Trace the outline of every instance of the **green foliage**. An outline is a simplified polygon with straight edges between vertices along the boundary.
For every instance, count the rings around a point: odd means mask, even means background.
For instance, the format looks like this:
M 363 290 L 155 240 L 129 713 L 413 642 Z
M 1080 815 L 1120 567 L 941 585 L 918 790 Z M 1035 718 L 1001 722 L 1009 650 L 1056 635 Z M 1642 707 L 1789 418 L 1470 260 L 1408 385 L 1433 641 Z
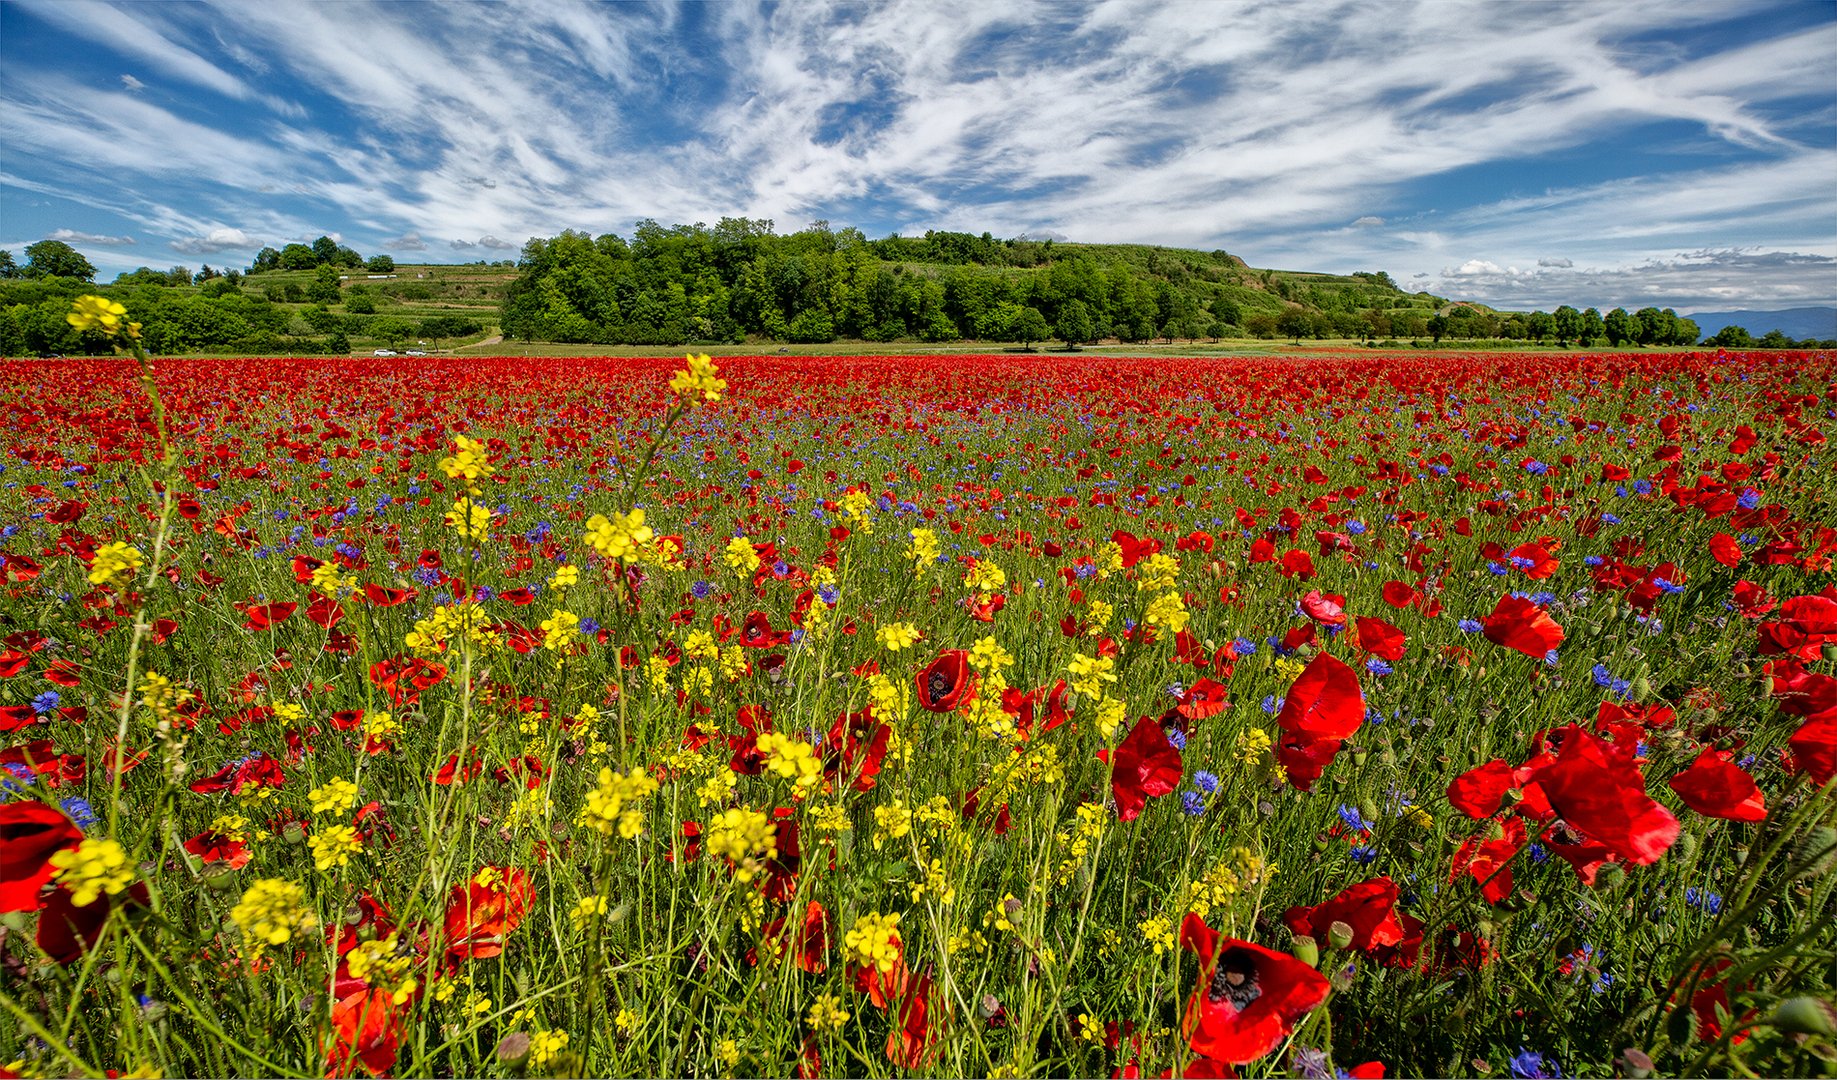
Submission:
M 67 243 L 56 240 L 45 240 L 25 246 L 24 250 L 27 260 L 24 270 L 24 277 L 60 277 L 87 282 L 94 278 L 97 270 L 86 258 Z

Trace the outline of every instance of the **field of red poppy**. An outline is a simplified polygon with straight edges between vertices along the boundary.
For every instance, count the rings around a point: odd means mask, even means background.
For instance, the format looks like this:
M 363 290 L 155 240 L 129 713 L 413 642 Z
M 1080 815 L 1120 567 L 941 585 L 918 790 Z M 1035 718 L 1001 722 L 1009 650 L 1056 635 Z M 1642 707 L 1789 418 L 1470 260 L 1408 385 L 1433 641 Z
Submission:
M 0 1075 L 588 1075 L 1389 1076 L 1831 1075 L 1837 938 L 1837 607 L 1831 354 L 1344 356 L 1290 360 L 1002 356 L 620 359 L 55 361 L 0 363 L 0 965 Z

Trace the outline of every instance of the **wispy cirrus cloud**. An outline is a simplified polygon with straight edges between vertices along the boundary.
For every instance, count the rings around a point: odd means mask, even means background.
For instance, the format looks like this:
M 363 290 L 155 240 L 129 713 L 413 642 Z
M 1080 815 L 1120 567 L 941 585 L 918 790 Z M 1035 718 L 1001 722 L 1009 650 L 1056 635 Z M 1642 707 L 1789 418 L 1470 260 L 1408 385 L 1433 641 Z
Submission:
M 640 217 L 681 223 L 733 215 L 773 218 L 783 230 L 819 217 L 878 233 L 941 228 L 1229 249 L 1258 265 L 1377 270 L 1501 300 L 1568 283 L 1612 292 L 1616 272 L 1632 291 L 1708 280 L 1650 270 L 1686 250 L 1747 250 L 1837 256 L 1837 200 L 1814 178 L 1831 174 L 1837 95 L 1824 72 L 1837 47 L 1837 8 L 1803 5 L 1386 3 L 1223 4 L 1118 0 L 1061 8 L 996 1 L 875 5 L 307 4 L 109 5 L 24 1 L 1 51 L 12 74 L 0 82 L 0 134 L 16 149 L 10 170 L 33 183 L 189 224 L 140 228 L 176 242 L 234 228 L 252 239 L 340 231 L 360 248 L 423 249 L 396 241 L 448 236 L 449 249 L 507 251 L 566 227 L 627 232 Z M 1748 277 L 1758 299 L 1780 287 L 1761 264 L 1719 263 L 1729 289 Z M 1468 262 L 1533 268 L 1542 277 L 1439 276 Z M 77 215 L 55 225 L 107 236 L 130 228 Z M 1837 280 L 1814 265 L 1801 288 L 1837 300 Z M 141 88 L 119 81 L 122 60 L 134 62 Z M 134 33 L 100 33 L 104 13 Z
M 135 245 L 136 241 L 132 236 L 114 236 L 79 232 L 65 227 L 53 231 L 45 238 L 72 244 L 81 244 L 108 247 L 122 247 Z

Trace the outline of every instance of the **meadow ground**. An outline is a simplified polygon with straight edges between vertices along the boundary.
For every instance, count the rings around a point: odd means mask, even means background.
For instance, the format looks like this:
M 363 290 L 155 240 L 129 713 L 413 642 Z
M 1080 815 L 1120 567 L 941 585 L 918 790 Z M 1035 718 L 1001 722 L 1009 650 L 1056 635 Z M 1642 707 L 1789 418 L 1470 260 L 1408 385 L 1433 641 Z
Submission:
M 361 359 L 0 362 L 0 590 L 0 1075 L 193 1075 L 1469 1075 L 1830 1074 L 1834 1063 L 1837 651 L 1831 354 L 1336 352 L 1303 357 L 1120 355 L 1084 353 Z

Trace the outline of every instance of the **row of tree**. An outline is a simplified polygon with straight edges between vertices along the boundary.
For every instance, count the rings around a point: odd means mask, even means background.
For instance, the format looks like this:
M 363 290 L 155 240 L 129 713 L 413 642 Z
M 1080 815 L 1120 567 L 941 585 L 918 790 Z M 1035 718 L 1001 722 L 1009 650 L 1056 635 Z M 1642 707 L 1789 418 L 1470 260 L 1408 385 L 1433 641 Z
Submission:
M 249 270 L 253 274 L 285 270 L 290 271 L 313 270 L 323 267 L 350 269 L 365 269 L 373 273 L 390 273 L 396 268 L 393 258 L 386 254 L 378 254 L 366 259 L 354 249 L 323 235 L 310 244 L 290 243 L 279 249 L 269 246 L 259 250 Z
M 357 311 L 347 304 L 347 314 L 335 314 L 322 302 L 301 309 L 247 293 L 220 275 L 193 292 L 158 284 L 112 285 L 98 289 L 70 277 L 0 281 L 0 355 L 62 355 L 107 353 L 111 344 L 99 335 L 79 333 L 66 320 L 75 296 L 97 291 L 124 304 L 141 324 L 143 341 L 153 353 L 228 350 L 251 352 L 347 352 L 354 337 L 395 345 L 419 341 L 434 343 L 475 334 L 483 328 L 476 318 L 456 314 L 419 318 Z

